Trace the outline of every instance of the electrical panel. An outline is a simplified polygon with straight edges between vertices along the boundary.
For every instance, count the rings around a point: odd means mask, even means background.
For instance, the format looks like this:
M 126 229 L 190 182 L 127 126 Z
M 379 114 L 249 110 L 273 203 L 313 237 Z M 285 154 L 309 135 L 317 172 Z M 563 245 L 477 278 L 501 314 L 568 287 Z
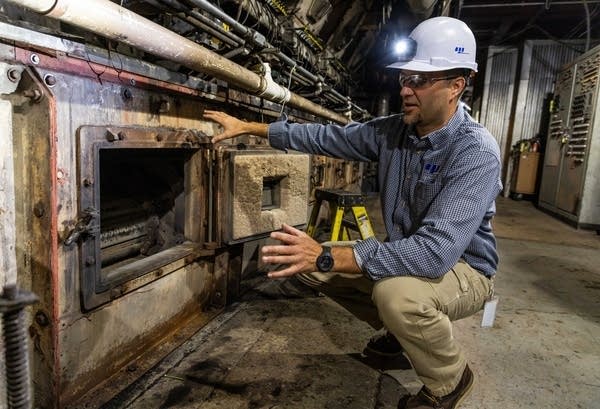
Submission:
M 579 227 L 588 228 L 600 228 L 600 104 L 598 100 L 600 76 L 600 45 L 587 52 L 562 68 L 557 77 L 554 96 L 551 106 L 551 115 L 547 140 L 539 199 L 540 207 Z

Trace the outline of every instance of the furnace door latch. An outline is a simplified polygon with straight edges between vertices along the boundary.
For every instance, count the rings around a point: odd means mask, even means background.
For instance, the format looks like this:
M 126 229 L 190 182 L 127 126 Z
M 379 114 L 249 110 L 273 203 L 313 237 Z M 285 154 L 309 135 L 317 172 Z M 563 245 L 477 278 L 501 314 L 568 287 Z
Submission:
M 93 208 L 87 208 L 82 212 L 82 216 L 78 219 L 75 226 L 69 233 L 64 241 L 64 246 L 69 246 L 80 239 L 83 236 L 96 234 L 99 230 L 98 225 L 94 223 L 95 219 L 99 216 L 99 212 Z

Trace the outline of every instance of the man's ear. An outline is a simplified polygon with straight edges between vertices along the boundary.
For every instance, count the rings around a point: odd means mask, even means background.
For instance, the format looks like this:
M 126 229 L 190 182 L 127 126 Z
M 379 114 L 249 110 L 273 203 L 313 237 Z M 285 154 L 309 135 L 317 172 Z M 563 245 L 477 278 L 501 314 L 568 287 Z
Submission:
M 465 77 L 458 77 L 453 80 L 451 84 L 452 94 L 453 98 L 460 98 L 467 85 L 467 81 Z

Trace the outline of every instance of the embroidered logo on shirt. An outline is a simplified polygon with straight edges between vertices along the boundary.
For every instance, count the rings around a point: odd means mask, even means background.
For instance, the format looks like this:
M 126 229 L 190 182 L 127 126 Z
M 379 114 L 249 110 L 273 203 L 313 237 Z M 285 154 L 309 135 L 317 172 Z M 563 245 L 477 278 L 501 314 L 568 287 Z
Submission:
M 426 163 L 424 167 L 425 171 L 426 171 L 431 174 L 437 173 L 439 171 L 440 167 L 441 166 L 434 164 L 430 163 Z

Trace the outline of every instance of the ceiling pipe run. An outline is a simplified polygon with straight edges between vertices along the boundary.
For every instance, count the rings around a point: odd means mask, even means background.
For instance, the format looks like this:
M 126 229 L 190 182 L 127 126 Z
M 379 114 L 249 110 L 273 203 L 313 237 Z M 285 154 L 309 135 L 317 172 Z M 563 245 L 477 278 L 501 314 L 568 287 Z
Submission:
M 11 3 L 28 8 L 34 11 L 95 33 L 101 36 L 127 44 L 149 53 L 178 63 L 189 68 L 215 77 L 227 82 L 235 87 L 275 102 L 282 102 L 282 93 L 289 95 L 288 105 L 329 120 L 342 124 L 350 121 L 345 116 L 338 114 L 294 93 L 290 93 L 287 89 L 217 54 L 192 41 L 185 38 L 129 10 L 107 0 L 5 0 Z
M 235 19 L 227 14 L 223 10 L 206 0 L 189 0 L 191 3 L 214 16 L 222 20 L 230 26 L 244 38 L 254 45 L 269 48 L 274 48 L 264 37 L 256 32 L 240 23 Z M 281 51 L 278 50 L 273 53 L 276 57 L 302 76 L 306 78 L 315 85 L 323 80 L 302 67 L 298 66 L 296 62 Z M 346 104 L 349 99 L 325 84 L 327 90 L 326 94 L 330 94 L 333 101 Z M 352 103 L 351 107 L 356 110 L 362 115 L 368 114 L 367 111 Z

